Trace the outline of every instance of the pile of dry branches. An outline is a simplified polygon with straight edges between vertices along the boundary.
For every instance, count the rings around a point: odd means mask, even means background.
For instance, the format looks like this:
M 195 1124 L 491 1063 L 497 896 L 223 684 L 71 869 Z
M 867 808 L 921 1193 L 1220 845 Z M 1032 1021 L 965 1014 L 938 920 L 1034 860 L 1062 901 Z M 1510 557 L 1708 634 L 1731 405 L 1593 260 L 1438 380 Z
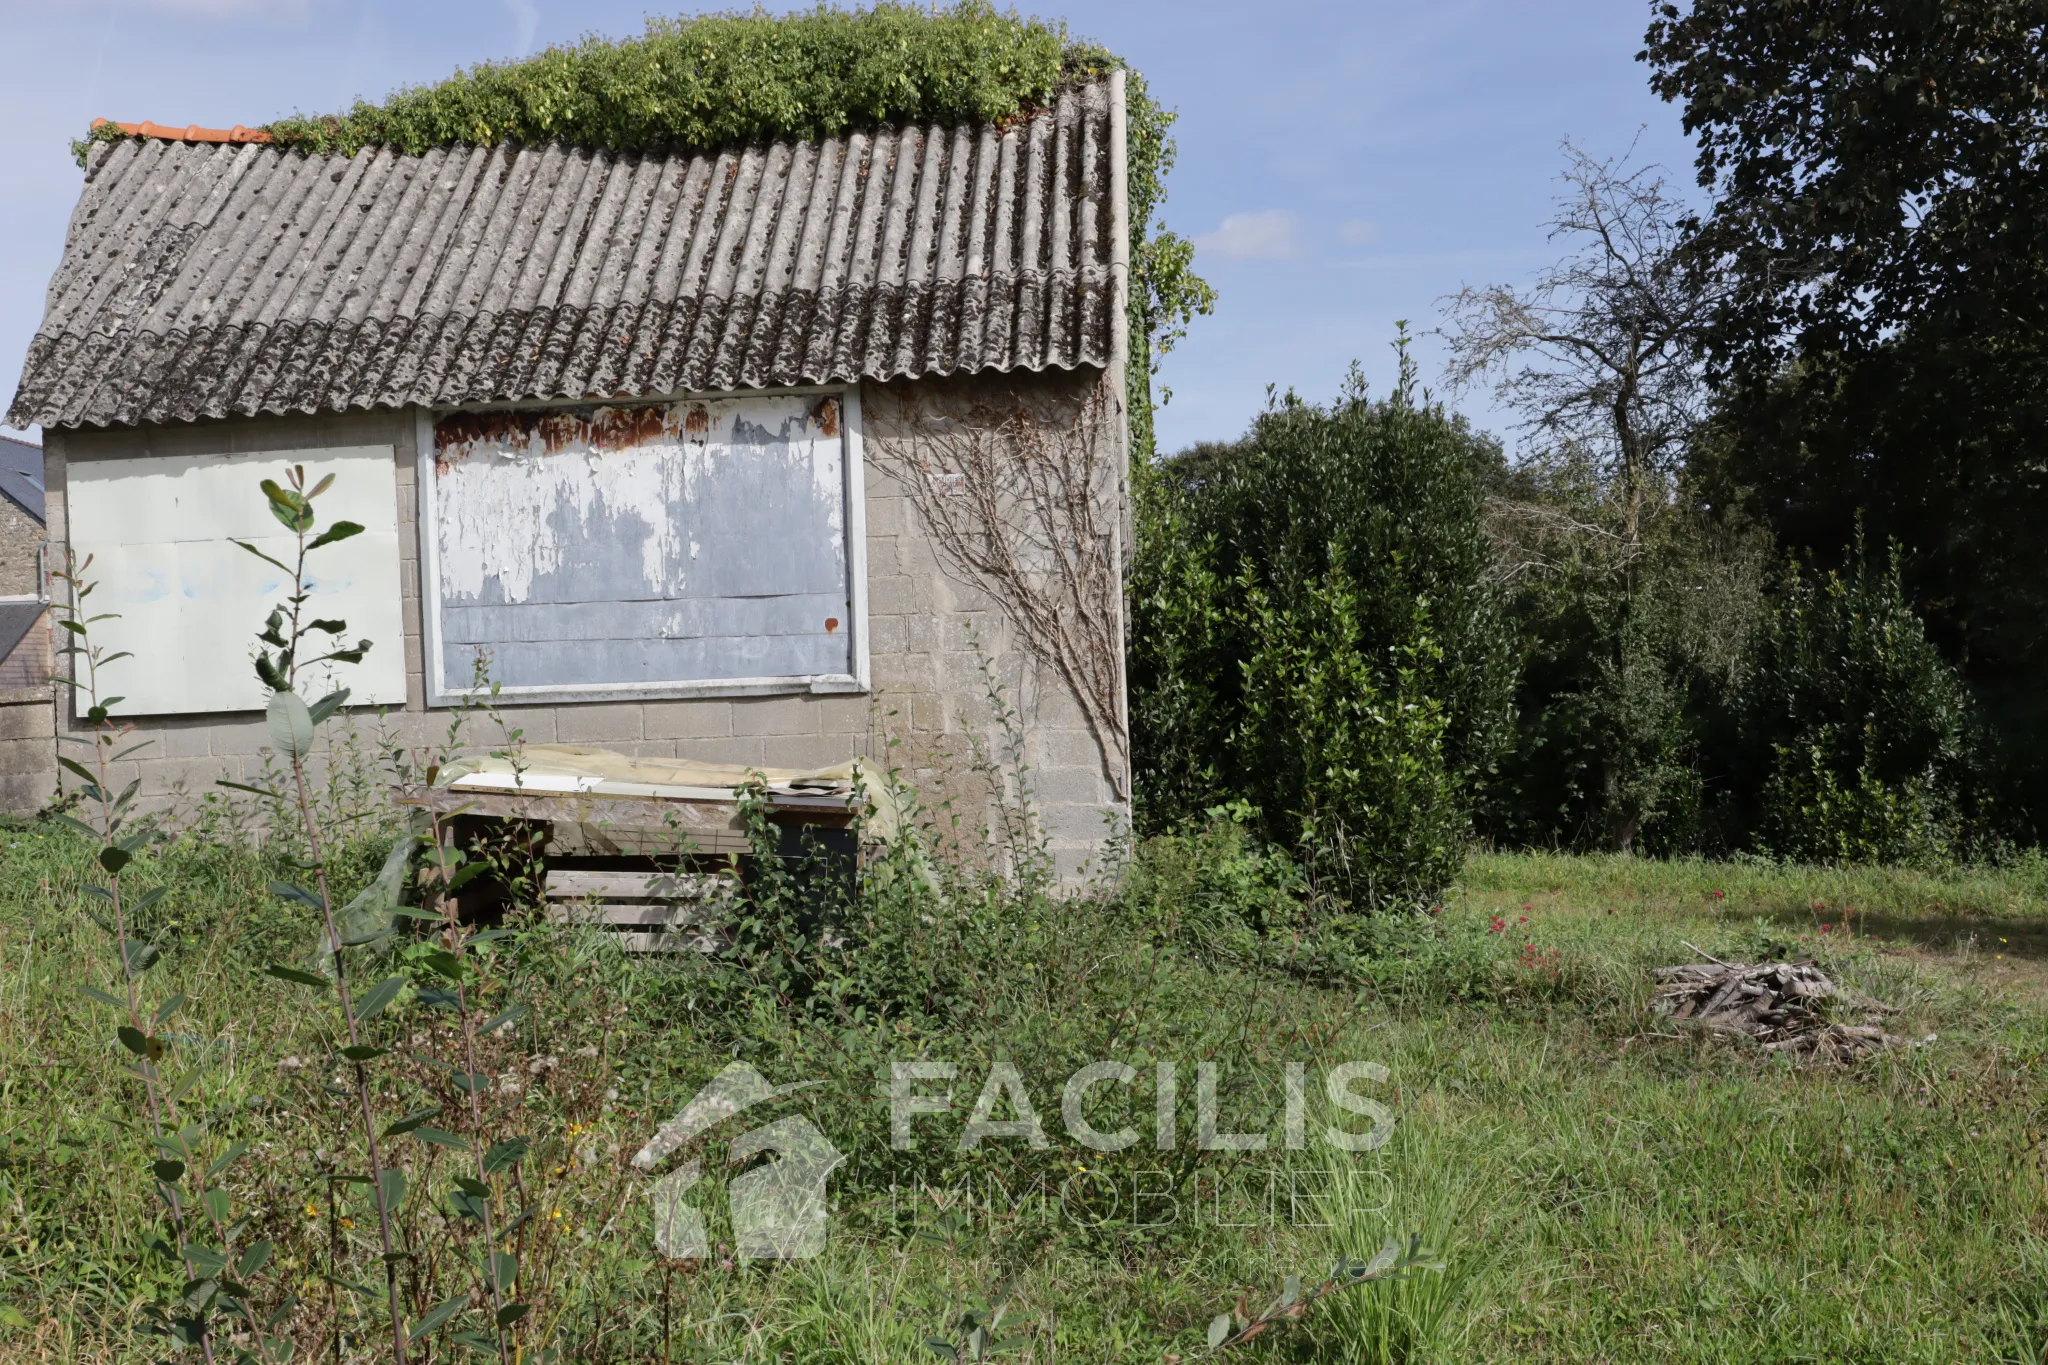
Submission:
M 1752 1037 L 1768 1051 L 1781 1051 L 1828 1061 L 1846 1062 L 1903 1042 L 1872 1021 L 1895 1010 L 1852 990 L 1835 984 L 1810 961 L 1748 964 L 1713 962 L 1659 968 L 1654 1008 L 1676 1020 L 1687 1021 L 1710 1031 Z M 1826 1000 L 1863 1015 L 1862 1022 L 1848 1023 L 1831 1019 Z

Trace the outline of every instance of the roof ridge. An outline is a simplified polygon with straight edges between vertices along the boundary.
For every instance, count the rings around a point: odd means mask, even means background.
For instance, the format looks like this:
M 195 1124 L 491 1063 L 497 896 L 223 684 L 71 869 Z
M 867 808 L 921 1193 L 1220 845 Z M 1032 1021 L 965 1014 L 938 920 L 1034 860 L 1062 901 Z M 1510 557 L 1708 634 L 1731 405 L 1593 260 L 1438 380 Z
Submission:
M 270 133 L 261 129 L 251 129 L 239 123 L 230 129 L 208 128 L 195 124 L 180 128 L 157 124 L 148 120 L 137 123 L 121 123 L 103 118 L 93 120 L 91 127 L 95 130 L 111 125 L 130 136 L 152 137 L 168 140 L 208 143 L 267 143 L 273 140 Z
M 937 130 L 949 132 L 987 127 L 1003 133 L 1056 114 L 1060 97 L 1110 87 L 1114 73 L 1097 71 L 1064 78 L 1053 87 L 1044 101 L 1026 104 L 1009 114 L 948 123 L 931 118 L 856 120 L 836 132 L 805 136 L 749 137 L 715 144 L 656 140 L 640 147 L 619 147 L 556 136 L 540 143 L 503 139 L 492 142 L 450 141 L 408 152 L 389 143 L 369 142 L 361 150 L 379 150 L 414 160 L 430 152 L 503 147 L 518 150 L 559 147 L 569 151 L 620 157 L 715 157 L 728 152 L 784 146 L 817 145 L 858 135 Z M 274 143 L 279 151 L 296 151 L 309 157 L 354 157 L 351 153 L 314 151 L 294 142 L 277 143 L 271 132 L 238 124 L 230 129 L 207 128 L 194 124 L 181 128 L 149 122 L 123 123 L 99 117 L 90 128 L 115 127 L 125 136 L 204 144 Z

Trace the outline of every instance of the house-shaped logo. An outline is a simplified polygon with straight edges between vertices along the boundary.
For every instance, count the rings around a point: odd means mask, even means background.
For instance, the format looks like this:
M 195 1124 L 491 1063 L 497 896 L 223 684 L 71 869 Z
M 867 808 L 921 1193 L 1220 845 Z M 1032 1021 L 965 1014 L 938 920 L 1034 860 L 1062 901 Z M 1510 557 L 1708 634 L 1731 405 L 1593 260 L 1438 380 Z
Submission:
M 731 1180 L 728 1189 L 735 1256 L 748 1259 L 800 1259 L 818 1256 L 824 1248 L 828 1215 L 825 1183 L 845 1157 L 813 1122 L 802 1116 L 786 1116 L 741 1134 L 729 1147 L 729 1163 L 736 1165 L 769 1151 L 777 1158 Z M 634 1167 L 651 1172 L 683 1144 L 751 1108 L 817 1084 L 810 1082 L 775 1087 L 750 1065 L 735 1061 L 705 1085 L 633 1158 Z M 708 1259 L 712 1251 L 701 1211 L 684 1198 L 702 1176 L 701 1163 L 692 1159 L 656 1182 L 652 1190 L 656 1246 L 663 1256 L 675 1259 Z

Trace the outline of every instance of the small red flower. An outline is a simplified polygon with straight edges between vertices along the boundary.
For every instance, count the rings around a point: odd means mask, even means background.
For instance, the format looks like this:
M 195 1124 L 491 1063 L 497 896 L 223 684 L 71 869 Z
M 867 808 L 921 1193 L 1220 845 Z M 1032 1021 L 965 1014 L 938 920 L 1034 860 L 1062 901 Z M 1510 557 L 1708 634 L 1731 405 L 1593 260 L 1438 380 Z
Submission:
M 1506 921 L 1502 915 L 1496 913 L 1491 918 L 1488 928 L 1488 932 L 1497 934 L 1504 933 L 1507 926 Z
M 1529 918 L 1527 915 L 1523 915 L 1518 918 L 1517 923 L 1525 924 L 1529 922 Z
M 1824 934 L 1830 932 L 1832 927 L 1831 923 L 1823 923 L 1819 925 L 1819 932 Z
M 1717 888 L 1708 893 L 1711 899 L 1718 901 L 1725 899 L 1726 892 Z

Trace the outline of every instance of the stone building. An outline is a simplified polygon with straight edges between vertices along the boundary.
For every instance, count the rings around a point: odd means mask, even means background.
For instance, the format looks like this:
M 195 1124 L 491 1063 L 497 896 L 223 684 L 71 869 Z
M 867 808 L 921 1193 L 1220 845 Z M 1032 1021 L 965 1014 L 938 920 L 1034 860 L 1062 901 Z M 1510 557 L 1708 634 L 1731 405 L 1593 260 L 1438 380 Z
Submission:
M 633 155 L 556 145 L 314 156 L 264 145 L 258 133 L 159 129 L 96 148 L 8 422 L 43 426 L 52 556 L 93 554 L 105 643 L 135 653 L 112 686 L 151 747 L 130 762 L 150 794 L 248 776 L 266 744 L 253 638 L 288 580 L 233 543 L 289 551 L 257 485 L 302 465 L 309 480 L 337 479 L 317 505 L 366 529 L 311 559 L 317 613 L 374 642 L 363 662 L 335 676 L 403 742 L 430 743 L 476 684 L 479 658 L 528 742 L 588 743 L 631 754 L 809 768 L 885 752 L 931 795 L 977 799 L 975 752 L 998 758 L 1014 732 L 1050 845 L 1070 874 L 1094 855 L 1127 797 L 1120 583 L 1124 536 L 1127 240 L 1123 84 L 1118 72 L 1004 126 L 876 128 L 822 141 Z
M 54 787 L 55 763 L 54 719 L 51 704 L 52 645 L 46 609 L 43 561 L 45 543 L 44 452 L 39 446 L 0 435 L 0 809 L 32 811 L 45 803 Z

